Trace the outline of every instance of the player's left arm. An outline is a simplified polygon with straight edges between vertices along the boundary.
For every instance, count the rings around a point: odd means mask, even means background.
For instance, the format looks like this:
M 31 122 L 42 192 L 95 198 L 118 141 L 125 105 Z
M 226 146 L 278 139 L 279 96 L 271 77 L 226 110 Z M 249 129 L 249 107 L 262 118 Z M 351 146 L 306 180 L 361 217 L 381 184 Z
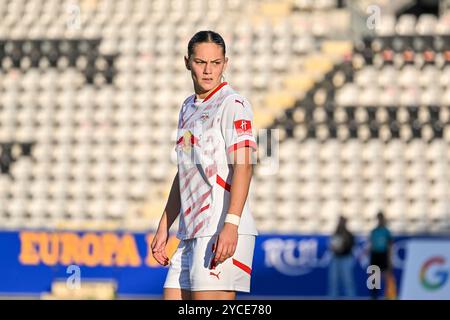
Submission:
M 228 211 L 228 214 L 235 215 L 240 219 L 248 194 L 253 172 L 253 163 L 252 159 L 254 152 L 250 147 L 244 147 L 236 150 L 234 153 L 233 173 L 230 192 L 230 203 Z M 225 222 L 218 238 L 217 245 L 217 250 L 215 256 L 215 263 L 221 263 L 234 255 L 237 246 L 238 238 L 238 225 L 232 224 L 234 223 Z
M 227 151 L 228 163 L 232 165 L 233 169 L 230 191 L 230 201 L 225 222 L 214 247 L 215 257 L 213 263 L 220 263 L 233 256 L 237 247 L 238 237 L 238 227 L 243 210 L 249 191 L 250 184 L 253 172 L 253 164 L 256 163 L 256 141 L 252 131 L 252 126 L 253 114 L 251 108 L 251 104 L 244 98 L 240 96 L 231 96 L 225 104 L 222 120 L 222 133 L 224 138 Z
M 229 213 L 234 214 L 240 217 L 242 213 L 248 194 L 253 172 L 254 155 L 254 151 L 249 147 L 242 147 L 244 148 L 237 149 L 234 153 L 233 174 L 232 178 L 230 198 Z M 231 223 L 226 223 L 227 226 Z

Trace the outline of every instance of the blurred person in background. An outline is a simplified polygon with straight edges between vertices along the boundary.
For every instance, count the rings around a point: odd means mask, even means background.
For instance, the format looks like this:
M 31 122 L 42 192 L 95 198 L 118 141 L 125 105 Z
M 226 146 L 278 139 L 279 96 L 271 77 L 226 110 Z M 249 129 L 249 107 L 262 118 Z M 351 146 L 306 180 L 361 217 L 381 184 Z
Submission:
M 387 283 L 387 278 L 391 275 L 392 269 L 391 257 L 392 237 L 390 230 L 387 227 L 386 219 L 382 211 L 379 211 L 376 216 L 377 220 L 377 224 L 375 228 L 371 231 L 369 239 L 368 248 L 370 255 L 370 264 L 373 265 L 378 266 L 380 270 L 385 284 Z M 377 299 L 379 295 L 380 289 L 375 288 L 371 289 L 371 299 Z
M 345 297 L 352 298 L 356 296 L 353 270 L 354 268 L 354 259 L 352 254 L 352 250 L 354 245 L 354 237 L 347 227 L 347 220 L 344 216 L 340 216 L 338 222 L 336 230 L 332 236 L 330 242 L 330 249 L 332 253 L 332 257 L 329 269 L 329 296 L 332 298 L 338 298 L 340 295 L 340 289 L 342 289 Z

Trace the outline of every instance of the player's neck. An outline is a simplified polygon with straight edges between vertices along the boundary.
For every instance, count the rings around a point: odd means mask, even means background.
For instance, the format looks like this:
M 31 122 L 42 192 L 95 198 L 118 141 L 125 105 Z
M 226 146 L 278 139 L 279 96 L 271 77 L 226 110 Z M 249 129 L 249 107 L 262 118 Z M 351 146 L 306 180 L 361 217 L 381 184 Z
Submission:
M 222 83 L 223 82 L 219 82 L 217 85 L 210 90 L 205 92 L 201 92 L 199 93 L 200 90 L 197 88 L 195 88 L 195 92 L 196 100 L 203 100 L 207 97 L 219 87 Z

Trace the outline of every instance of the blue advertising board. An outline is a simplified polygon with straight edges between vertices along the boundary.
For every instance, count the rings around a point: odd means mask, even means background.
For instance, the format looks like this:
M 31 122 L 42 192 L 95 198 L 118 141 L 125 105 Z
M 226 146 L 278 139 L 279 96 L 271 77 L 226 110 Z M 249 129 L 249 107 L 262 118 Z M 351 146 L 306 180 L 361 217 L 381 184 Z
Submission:
M 158 265 L 151 255 L 149 249 L 154 233 L 108 232 L 72 232 L 30 231 L 0 231 L 0 295 L 37 295 L 50 292 L 52 281 L 66 279 L 71 275 L 69 266 L 79 266 L 81 280 L 98 279 L 112 280 L 116 282 L 118 296 L 153 296 L 162 294 L 162 288 L 168 269 Z M 328 249 L 329 235 L 261 235 L 257 237 L 252 270 L 251 294 L 245 296 L 281 296 L 326 298 L 328 290 L 328 271 L 331 255 Z M 368 257 L 365 248 L 366 238 L 358 237 L 353 251 L 354 261 L 354 277 L 358 296 L 363 297 L 370 296 L 366 285 L 369 275 L 367 271 Z M 405 256 L 406 241 L 411 237 L 399 236 L 395 238 L 393 253 L 393 264 L 398 285 L 401 278 Z M 175 252 L 178 241 L 173 235 L 168 243 L 168 254 Z

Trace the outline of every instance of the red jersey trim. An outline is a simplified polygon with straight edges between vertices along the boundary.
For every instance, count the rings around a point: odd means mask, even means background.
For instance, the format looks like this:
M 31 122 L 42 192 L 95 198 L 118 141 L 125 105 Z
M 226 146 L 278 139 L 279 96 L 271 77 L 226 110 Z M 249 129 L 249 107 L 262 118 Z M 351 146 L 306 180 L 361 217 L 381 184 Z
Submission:
M 209 94 L 208 95 L 203 101 L 204 102 L 205 102 L 210 99 L 213 95 L 223 87 L 228 84 L 227 82 L 223 82 L 218 86 Z
M 234 265 L 241 269 L 245 272 L 249 274 L 250 275 L 251 275 L 252 269 L 248 266 L 237 260 L 233 258 L 232 260 Z
M 227 191 L 230 192 L 231 190 L 231 185 L 229 184 L 218 175 L 216 177 L 216 182 L 221 186 Z
M 232 145 L 227 149 L 227 153 L 230 153 L 235 151 L 238 149 L 245 147 L 250 147 L 254 149 L 255 150 L 257 150 L 257 143 L 251 140 L 244 140 L 242 141 Z

